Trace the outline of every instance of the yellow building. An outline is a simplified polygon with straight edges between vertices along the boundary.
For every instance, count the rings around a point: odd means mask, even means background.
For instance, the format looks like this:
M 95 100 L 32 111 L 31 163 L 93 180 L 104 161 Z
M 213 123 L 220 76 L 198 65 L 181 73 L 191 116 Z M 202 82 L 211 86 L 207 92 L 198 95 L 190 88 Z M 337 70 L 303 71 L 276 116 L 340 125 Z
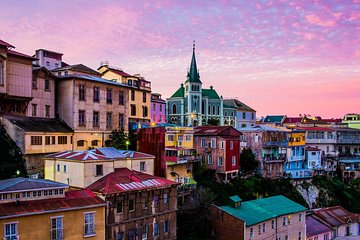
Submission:
M 0 225 L 1 223 L 0 233 L 3 239 L 67 239 L 71 240 L 84 239 L 105 239 L 105 209 L 106 203 L 92 192 L 88 190 L 72 191 L 66 191 L 67 185 L 47 180 L 39 180 L 24 178 L 14 178 L 0 181 Z
M 45 157 L 45 178 L 70 185 L 71 187 L 80 188 L 85 188 L 94 182 L 115 171 L 116 168 L 126 168 L 153 175 L 154 173 L 154 156 L 144 153 L 127 150 L 118 150 L 114 148 L 99 148 L 85 151 L 65 151 L 52 154 Z
M 185 185 L 193 185 L 196 183 L 193 179 L 193 174 L 192 170 L 194 161 L 197 160 L 196 156 L 196 152 L 194 148 L 194 132 L 192 127 L 166 127 L 165 138 L 165 151 L 166 173 L 166 178 L 173 181 L 180 182 Z
M 143 78 L 139 74 L 131 75 L 118 68 L 111 67 L 106 63 L 99 67 L 98 70 L 102 75 L 102 78 L 120 83 L 127 87 L 128 91 L 128 98 L 129 120 L 129 125 L 131 129 L 136 129 L 139 124 L 145 123 L 149 123 L 151 118 L 150 114 L 151 98 L 151 83 Z

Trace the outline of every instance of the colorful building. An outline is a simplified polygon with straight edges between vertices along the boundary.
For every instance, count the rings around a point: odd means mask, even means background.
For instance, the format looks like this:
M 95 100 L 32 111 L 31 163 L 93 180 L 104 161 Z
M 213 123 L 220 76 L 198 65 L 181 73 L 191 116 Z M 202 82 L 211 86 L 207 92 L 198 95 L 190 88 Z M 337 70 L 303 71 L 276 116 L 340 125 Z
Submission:
M 307 168 L 313 172 L 313 174 L 317 173 L 318 172 L 323 171 L 324 168 L 321 159 L 321 151 L 320 149 L 306 146 L 305 149 L 305 159 L 307 164 Z
M 124 168 L 124 167 L 149 174 L 154 174 L 154 156 L 144 153 L 127 150 L 118 150 L 114 148 L 99 148 L 85 151 L 65 151 L 52 154 L 49 155 L 44 158 L 45 164 L 45 178 L 48 179 L 64 183 L 76 188 L 85 188 L 94 182 L 106 175 L 115 171 L 116 168 Z
M 293 179 L 302 178 L 308 178 L 312 176 L 310 171 L 305 160 L 305 131 L 299 130 L 292 130 L 288 135 L 288 139 L 287 158 L 284 167 L 284 173 Z
M 260 125 L 252 127 L 240 129 L 244 136 L 243 140 L 246 147 L 251 149 L 254 154 L 256 159 L 260 162 L 259 168 L 259 172 L 263 177 L 274 178 L 278 178 L 283 177 L 284 171 L 284 164 L 286 160 L 287 152 L 288 138 L 287 134 L 291 131 L 287 128 L 270 125 Z
M 353 128 L 360 129 L 360 114 L 354 114 L 348 113 L 350 114 L 346 114 L 343 118 L 342 123 L 347 124 L 347 125 L 349 128 Z
M 156 93 L 151 93 L 151 117 L 151 124 L 154 125 L 152 124 L 166 123 L 167 119 L 166 118 L 166 111 L 167 113 L 166 106 L 166 101 L 162 99 L 160 94 Z
M 194 132 L 192 127 L 181 127 L 169 125 L 164 126 L 143 128 L 138 130 L 138 147 L 139 151 L 145 152 L 156 156 L 155 171 L 155 175 L 165 177 L 170 180 L 181 183 L 181 186 L 190 188 L 194 186 L 195 182 L 193 179 L 193 174 L 192 170 L 194 162 L 199 160 L 195 154 L 194 141 Z
M 212 228 L 214 230 L 216 239 L 223 240 L 233 239 L 235 240 L 280 239 L 291 239 L 306 240 L 306 223 L 305 219 L 306 213 L 306 208 L 281 195 L 276 196 L 258 199 L 244 202 L 237 196 L 233 196 L 229 198 L 228 205 L 221 206 L 211 205 L 210 209 Z
M 129 110 L 128 116 L 129 120 L 129 131 L 135 130 L 140 126 L 145 126 L 149 124 L 151 119 L 150 113 L 151 101 L 151 82 L 140 76 L 139 74 L 131 75 L 125 72 L 119 68 L 109 66 L 108 62 L 103 62 L 98 69 L 103 79 L 109 80 L 109 82 L 114 82 L 126 87 L 128 96 L 127 107 Z
M 105 209 L 106 203 L 89 190 L 71 191 L 66 191 L 67 185 L 47 180 L 38 180 L 22 178 L 14 178 L 0 181 L 0 223 L 2 227 L 0 229 L 0 235 L 5 239 L 82 239 L 105 239 Z
M 243 103 L 237 99 L 225 99 L 224 101 L 224 105 L 228 105 L 232 106 L 236 108 L 236 115 L 235 117 L 236 121 L 235 125 L 231 125 L 233 126 L 240 131 L 243 128 L 251 127 L 256 125 L 256 111 L 252 108 Z M 224 118 L 225 118 L 230 115 L 228 115 L 224 110 Z
M 333 230 L 331 226 L 326 222 L 311 212 L 306 213 L 306 234 L 307 240 L 328 240 L 333 239 Z
M 106 211 L 106 239 L 176 239 L 177 223 L 176 217 L 177 203 L 177 187 L 178 183 L 165 179 L 125 168 L 119 168 L 88 186 L 87 189 L 95 192 L 103 197 L 108 203 Z
M 194 128 L 194 146 L 198 155 L 200 155 L 205 163 L 207 164 L 207 168 L 215 171 L 215 175 L 218 181 L 223 181 L 227 182 L 228 180 L 238 176 L 240 165 L 240 139 L 241 133 L 234 128 L 230 126 L 208 126 L 210 127 L 203 126 L 199 126 Z

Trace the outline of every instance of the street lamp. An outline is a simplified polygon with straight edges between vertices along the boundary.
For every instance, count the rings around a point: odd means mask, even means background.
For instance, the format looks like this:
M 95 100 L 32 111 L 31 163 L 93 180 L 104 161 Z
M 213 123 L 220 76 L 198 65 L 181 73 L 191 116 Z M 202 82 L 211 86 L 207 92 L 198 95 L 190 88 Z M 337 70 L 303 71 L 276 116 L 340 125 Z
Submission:
M 128 151 L 129 147 L 130 143 L 128 139 L 126 142 L 127 149 Z

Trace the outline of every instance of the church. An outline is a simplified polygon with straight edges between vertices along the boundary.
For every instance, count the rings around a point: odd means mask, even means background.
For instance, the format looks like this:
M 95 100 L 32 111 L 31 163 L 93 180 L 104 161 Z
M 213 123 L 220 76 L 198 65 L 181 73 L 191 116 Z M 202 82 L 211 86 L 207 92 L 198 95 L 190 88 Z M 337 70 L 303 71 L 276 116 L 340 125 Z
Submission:
M 167 100 L 168 118 L 168 122 L 181 126 L 192 126 L 215 125 L 221 125 L 219 126 L 230 125 L 236 127 L 236 114 L 237 108 L 234 106 L 224 104 L 224 100 L 222 96 L 219 96 L 215 89 L 211 85 L 209 89 L 203 88 L 196 62 L 195 51 L 195 42 L 193 48 L 192 58 L 189 71 L 188 71 L 185 83 L 181 84 L 179 89 L 169 98 Z

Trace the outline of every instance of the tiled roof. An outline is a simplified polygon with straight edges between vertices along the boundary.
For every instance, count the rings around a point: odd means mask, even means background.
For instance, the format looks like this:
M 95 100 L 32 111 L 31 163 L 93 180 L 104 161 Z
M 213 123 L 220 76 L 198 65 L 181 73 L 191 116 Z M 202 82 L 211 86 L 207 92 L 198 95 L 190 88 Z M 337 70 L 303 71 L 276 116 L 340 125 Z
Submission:
M 327 224 L 323 221 L 317 218 L 313 215 L 310 215 L 306 216 L 306 234 L 307 238 L 332 231 L 332 228 Z
M 71 78 L 87 80 L 91 81 L 104 83 L 107 84 L 115 85 L 119 86 L 126 87 L 128 88 L 129 86 L 115 81 L 109 80 L 104 79 L 99 77 L 87 75 L 81 74 L 69 74 L 67 75 L 59 76 L 58 79 L 73 79 Z
M 55 158 L 71 160 L 78 160 L 82 161 L 87 160 L 109 160 L 113 159 L 136 158 L 154 158 L 154 156 L 149 154 L 128 150 L 120 150 L 110 147 L 106 148 L 100 148 L 82 151 L 64 151 L 56 153 L 51 154 L 46 156 L 48 158 Z
M 253 112 L 257 112 L 254 109 L 248 106 L 242 102 L 236 99 L 226 99 L 225 101 L 224 99 L 224 104 L 226 104 L 231 105 L 236 107 L 238 111 L 244 111 Z
M 9 50 L 8 53 L 8 54 L 17 56 L 25 58 L 32 60 L 36 60 L 38 59 L 29 55 L 24 54 L 13 50 Z
M 132 191 L 136 191 L 148 189 L 161 188 L 168 187 L 179 184 L 179 183 L 168 180 L 167 179 L 140 172 L 134 170 L 130 170 L 126 168 L 118 168 L 113 172 L 105 176 L 88 186 L 87 189 L 104 194 L 104 195 Z
M 272 218 L 278 217 L 283 215 L 306 211 L 307 209 L 301 205 L 281 195 L 276 196 L 257 199 L 240 203 L 242 204 L 238 207 L 224 206 L 220 206 L 219 208 L 237 218 L 241 220 L 246 222 L 246 226 L 251 226 L 264 221 L 268 220 Z
M 28 190 L 38 189 L 51 188 L 66 188 L 67 186 L 68 185 L 62 183 L 56 182 L 50 180 L 42 179 L 38 179 L 24 178 L 21 177 L 17 178 L 12 178 L 0 181 L 0 193 L 5 192 L 17 191 Z
M 182 97 L 184 97 L 184 87 L 182 84 L 179 89 L 171 96 L 171 98 Z
M 13 202 L 0 204 L 0 218 L 7 218 L 12 216 L 23 215 L 30 215 L 41 214 L 47 212 L 59 212 L 68 210 L 73 209 L 86 208 L 90 208 L 100 206 L 106 206 L 106 203 L 102 199 L 98 197 L 92 192 L 88 190 L 81 190 L 77 191 L 71 191 L 65 192 L 65 198 L 53 198 L 49 199 L 37 200 L 21 201 L 17 204 Z
M 235 136 L 240 136 L 241 134 L 240 132 L 231 126 L 196 126 L 198 127 L 194 127 L 194 135 L 204 135 L 215 136 L 213 135 L 223 136 L 223 135 L 228 137 Z
M 302 117 L 286 117 L 283 123 L 301 123 Z
M 202 96 L 207 97 L 210 99 L 220 99 L 220 98 L 216 91 L 211 87 L 210 89 L 202 89 Z
M 29 117 L 10 115 L 3 115 L 4 118 L 8 120 L 15 125 L 22 129 L 26 132 L 56 132 L 69 133 L 74 131 L 64 122 L 63 122 L 58 119 L 42 118 Z
M 87 72 L 95 75 L 100 75 L 98 76 L 102 75 L 98 72 L 82 64 L 78 64 L 74 65 L 70 65 L 63 67 L 52 70 L 53 71 L 55 72 L 65 70 L 75 70 L 83 72 Z
M 360 220 L 360 214 L 352 213 L 340 206 L 333 206 L 335 207 L 331 207 L 314 210 L 314 213 L 323 220 L 325 221 L 333 227 L 348 223 L 349 221 L 354 222 L 359 222 Z
M 10 44 L 0 39 L 0 45 L 8 47 L 10 47 L 14 48 L 15 47 Z

